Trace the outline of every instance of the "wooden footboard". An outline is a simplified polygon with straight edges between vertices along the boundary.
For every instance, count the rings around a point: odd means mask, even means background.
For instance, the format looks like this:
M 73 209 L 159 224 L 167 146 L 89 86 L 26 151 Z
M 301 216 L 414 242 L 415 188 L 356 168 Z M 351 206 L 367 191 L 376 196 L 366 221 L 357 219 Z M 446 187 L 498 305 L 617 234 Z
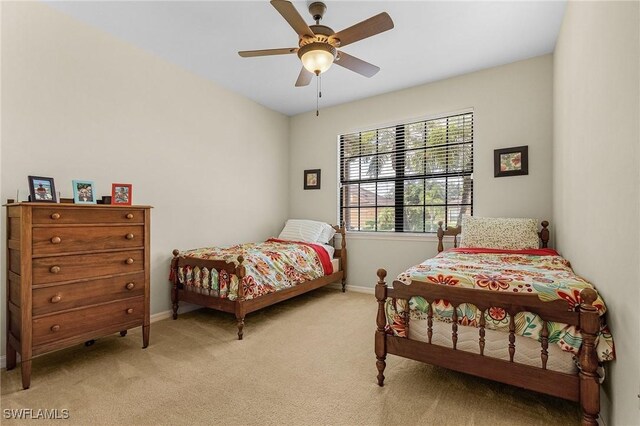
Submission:
M 581 303 L 574 311 L 570 310 L 566 301 L 558 300 L 543 303 L 535 294 L 502 293 L 449 286 L 413 280 L 409 286 L 397 280 L 393 282 L 393 288 L 388 288 L 385 282 L 387 273 L 383 268 L 377 271 L 378 281 L 375 290 L 378 307 L 376 322 L 375 345 L 378 385 L 383 386 L 386 354 L 393 354 L 512 385 L 579 402 L 583 412 L 582 424 L 596 425 L 599 412 L 599 376 L 597 372 L 598 361 L 595 346 L 596 335 L 599 331 L 599 320 L 597 309 L 591 304 L 598 298 L 594 289 L 583 289 L 580 294 Z M 549 320 L 577 326 L 582 333 L 583 343 L 579 354 L 580 370 L 576 376 L 547 369 L 548 350 L 548 335 L 547 324 Z M 385 308 L 387 298 L 408 300 L 418 295 L 428 301 L 427 326 L 427 343 L 389 334 Z M 514 362 L 514 356 L 517 351 L 515 333 L 515 315 L 521 312 L 536 313 L 543 320 L 542 335 L 540 342 L 540 368 Z M 505 347 L 509 354 L 509 361 L 484 356 L 485 334 L 484 312 L 493 307 L 503 308 L 510 315 L 509 332 L 505 334 Z M 457 307 L 465 303 L 475 305 L 482 313 L 478 330 L 478 342 L 479 354 L 457 350 L 458 336 Z M 455 308 L 451 325 L 452 347 L 446 347 L 430 343 L 433 332 L 433 314 L 432 303 L 438 299 L 447 301 Z M 404 313 L 407 337 L 411 326 L 408 308 Z
M 173 257 L 171 263 L 171 279 L 172 287 L 171 291 L 173 319 L 177 319 L 180 300 L 181 301 L 221 311 L 235 314 L 237 322 L 238 334 L 238 339 L 242 340 L 246 315 L 263 308 L 332 283 L 341 282 L 343 293 L 345 289 L 345 284 L 347 269 L 346 231 L 344 226 L 333 226 L 341 237 L 341 246 L 335 251 L 334 258 L 340 259 L 340 270 L 331 274 L 282 290 L 246 300 L 242 282 L 246 274 L 243 256 L 237 258 L 238 264 L 215 260 L 181 256 L 179 250 L 173 250 Z M 206 268 L 210 270 L 225 271 L 231 276 L 235 274 L 238 278 L 238 294 L 236 300 L 232 300 L 214 295 L 193 291 L 179 282 L 178 269 L 184 266 Z
M 238 339 L 242 340 L 243 336 L 244 320 L 246 312 L 244 305 L 245 301 L 244 288 L 241 284 L 246 272 L 245 268 L 243 265 L 244 259 L 241 255 L 237 257 L 238 265 L 222 261 L 193 258 L 180 256 L 180 252 L 177 249 L 173 251 L 173 258 L 171 263 L 172 291 L 172 300 L 173 320 L 177 319 L 179 305 L 179 301 L 182 301 L 218 310 L 235 314 L 237 320 L 238 334 Z M 178 269 L 183 266 L 187 266 L 204 268 L 205 267 L 211 271 L 215 269 L 219 273 L 225 270 L 230 276 L 235 274 L 238 278 L 238 292 L 236 300 L 210 295 L 203 294 L 188 290 L 187 287 L 179 283 Z

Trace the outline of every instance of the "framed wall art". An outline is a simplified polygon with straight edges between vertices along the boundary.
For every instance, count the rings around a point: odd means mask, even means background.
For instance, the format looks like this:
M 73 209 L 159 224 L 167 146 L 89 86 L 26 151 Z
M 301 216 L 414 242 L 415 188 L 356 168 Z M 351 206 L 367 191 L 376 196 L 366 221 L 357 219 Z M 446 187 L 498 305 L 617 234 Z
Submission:
M 72 182 L 74 199 L 74 203 L 81 204 L 96 204 L 95 186 L 93 181 L 77 180 L 73 180 Z
M 28 176 L 30 196 L 30 201 L 37 202 L 57 202 L 57 198 L 54 183 L 54 179 L 49 177 L 32 176 Z
M 519 146 L 510 148 L 498 149 L 494 150 L 494 177 L 501 177 L 523 175 L 528 175 L 528 146 Z
M 321 169 L 312 169 L 310 170 L 304 170 L 304 190 L 321 189 Z

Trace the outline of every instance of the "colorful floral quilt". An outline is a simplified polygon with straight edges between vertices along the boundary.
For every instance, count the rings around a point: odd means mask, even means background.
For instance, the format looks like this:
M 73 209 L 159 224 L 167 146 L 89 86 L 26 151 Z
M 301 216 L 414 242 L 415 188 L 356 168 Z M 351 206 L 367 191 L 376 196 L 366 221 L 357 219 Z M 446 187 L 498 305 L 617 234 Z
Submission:
M 541 300 L 549 301 L 559 299 L 565 299 L 571 309 L 580 303 L 579 292 L 584 288 L 593 286 L 588 282 L 574 274 L 568 262 L 551 249 L 544 249 L 522 252 L 485 249 L 459 249 L 446 250 L 437 256 L 409 269 L 398 276 L 398 280 L 408 284 L 413 280 L 491 291 L 537 294 Z M 549 333 L 549 343 L 555 343 L 564 350 L 577 355 L 582 342 L 582 336 L 575 326 L 550 322 L 547 326 Z M 600 296 L 594 303 L 601 317 L 601 330 L 596 344 L 599 360 L 606 361 L 615 359 L 613 340 L 604 322 L 605 305 Z M 388 332 L 401 337 L 407 337 L 403 314 L 406 310 L 406 301 L 388 299 L 386 305 Z M 516 334 L 540 340 L 543 322 L 537 315 L 530 313 L 520 313 L 515 316 Z M 491 308 L 485 312 L 486 328 L 508 331 L 509 315 L 502 308 Z M 458 324 L 477 327 L 481 313 L 474 305 L 462 304 L 457 308 Z M 453 316 L 453 308 L 447 301 L 437 300 L 433 305 L 433 319 L 451 323 Z M 427 319 L 428 303 L 421 297 L 414 297 L 409 301 L 410 319 Z
M 332 273 L 332 266 L 327 252 L 321 245 L 272 239 L 265 242 L 243 244 L 224 248 L 216 247 L 195 249 L 181 252 L 179 256 L 186 256 L 204 259 L 219 260 L 237 264 L 238 255 L 243 255 L 246 274 L 243 280 L 244 295 L 247 300 L 297 285 Z M 223 270 L 219 272 L 214 269 L 187 266 L 183 266 L 178 269 L 178 282 L 186 286 L 191 286 L 193 290 L 203 294 L 236 300 L 238 292 L 238 277 Z

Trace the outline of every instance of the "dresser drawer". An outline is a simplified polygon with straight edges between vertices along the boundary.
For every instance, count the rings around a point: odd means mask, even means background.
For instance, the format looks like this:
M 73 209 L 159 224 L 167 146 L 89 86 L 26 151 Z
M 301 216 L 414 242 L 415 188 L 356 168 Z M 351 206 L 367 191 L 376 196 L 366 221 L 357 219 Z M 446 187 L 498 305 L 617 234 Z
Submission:
M 34 258 L 32 262 L 32 279 L 33 285 L 73 280 L 77 280 L 114 274 L 140 272 L 144 270 L 144 250 L 127 250 L 126 251 L 106 253 L 75 255 L 38 258 Z
M 123 325 L 139 321 L 141 326 L 144 315 L 144 305 L 142 296 L 106 304 L 33 319 L 33 342 L 34 346 L 91 332 L 95 330 L 96 332 L 114 325 L 123 324 Z
M 58 206 L 52 207 L 42 207 L 34 208 L 32 212 L 33 216 L 32 220 L 34 224 L 84 224 L 107 223 L 144 223 L 144 210 L 132 208 L 111 207 L 79 207 L 71 208 Z
M 34 227 L 32 240 L 33 256 L 85 251 L 115 249 L 124 249 L 144 246 L 144 226 L 92 226 L 90 227 Z
M 101 279 L 34 289 L 32 307 L 34 316 L 115 300 L 144 295 L 145 288 L 144 273 L 120 276 L 105 279 Z

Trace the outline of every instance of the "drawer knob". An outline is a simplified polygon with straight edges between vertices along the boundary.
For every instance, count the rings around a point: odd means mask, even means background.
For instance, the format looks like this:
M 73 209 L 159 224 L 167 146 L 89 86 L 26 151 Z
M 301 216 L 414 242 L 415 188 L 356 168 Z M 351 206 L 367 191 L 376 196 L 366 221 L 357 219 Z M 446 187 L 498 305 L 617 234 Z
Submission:
M 125 263 L 130 265 L 130 264 L 134 263 L 134 259 L 130 258 L 126 259 Z
M 56 274 L 60 272 L 61 268 L 58 266 L 53 266 L 50 268 L 50 272 Z
M 59 213 L 55 212 L 57 213 L 54 213 L 50 215 L 51 219 L 56 220 L 60 218 L 61 217 Z
M 131 290 L 135 287 L 135 284 L 132 282 L 130 282 L 126 284 L 126 289 Z
M 135 239 L 134 238 L 134 234 L 130 233 L 126 234 L 125 238 L 129 240 Z
M 134 309 L 132 308 L 128 308 L 126 311 L 127 314 L 132 314 L 134 311 Z
M 61 301 L 61 297 L 60 295 L 57 295 L 53 296 L 50 300 L 51 303 L 57 303 Z
M 52 237 L 50 241 L 51 241 L 52 244 L 60 244 L 61 242 L 61 238 L 57 236 L 53 236 L 55 237 Z
M 133 219 L 134 217 L 135 216 L 131 213 L 129 213 L 125 215 L 126 219 Z
M 54 325 L 50 328 L 52 332 L 56 332 L 60 330 L 60 325 L 56 324 L 57 325 Z

